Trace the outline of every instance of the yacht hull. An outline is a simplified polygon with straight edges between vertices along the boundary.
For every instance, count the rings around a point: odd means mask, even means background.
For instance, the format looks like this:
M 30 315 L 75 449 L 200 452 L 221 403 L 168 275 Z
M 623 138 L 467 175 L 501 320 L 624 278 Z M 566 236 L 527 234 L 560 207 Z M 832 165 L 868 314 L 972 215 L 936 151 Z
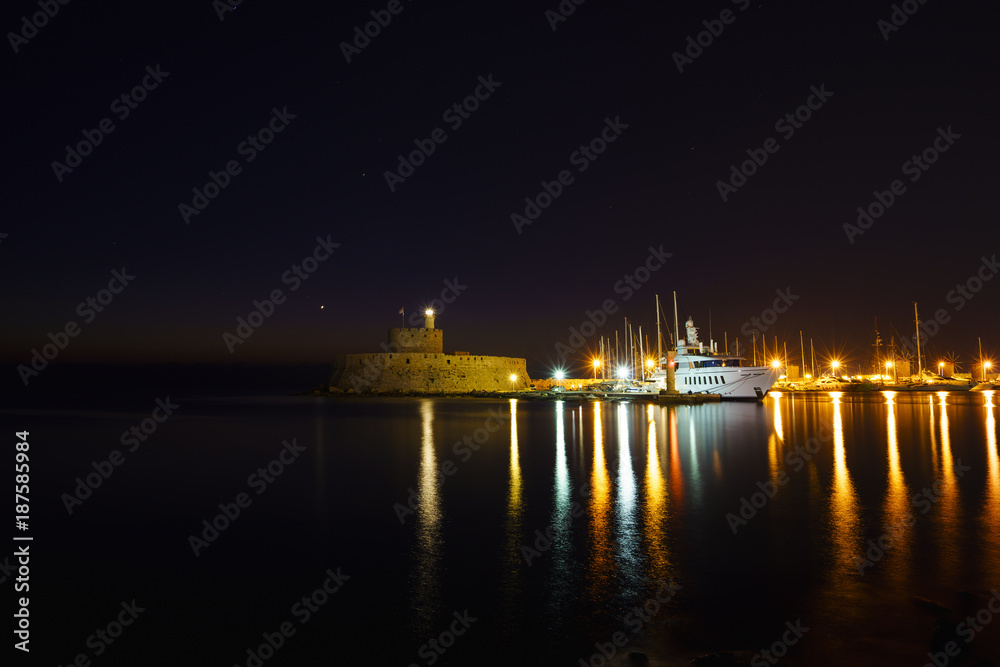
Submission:
M 717 394 L 726 399 L 760 399 L 766 395 L 780 376 L 780 370 L 770 367 L 743 367 L 737 366 L 698 368 L 683 368 L 685 364 L 682 360 L 675 374 L 675 387 L 679 393 L 700 393 Z

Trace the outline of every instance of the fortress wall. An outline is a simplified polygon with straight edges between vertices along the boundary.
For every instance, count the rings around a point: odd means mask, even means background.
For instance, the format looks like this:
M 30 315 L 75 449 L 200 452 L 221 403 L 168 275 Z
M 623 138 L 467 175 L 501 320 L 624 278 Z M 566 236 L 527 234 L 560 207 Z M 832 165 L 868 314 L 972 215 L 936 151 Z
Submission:
M 431 353 L 443 353 L 443 330 L 439 329 L 415 328 L 390 328 L 388 338 L 388 350 L 393 353 L 397 352 L 402 353 L 412 352 Z
M 329 384 L 343 391 L 350 389 L 360 393 L 371 392 L 402 392 L 457 393 L 473 391 L 502 391 L 512 389 L 510 374 L 516 374 L 518 379 L 513 385 L 513 389 L 525 389 L 530 382 L 526 369 L 526 359 L 475 355 L 448 355 L 440 353 L 402 352 L 339 355 L 335 360 Z

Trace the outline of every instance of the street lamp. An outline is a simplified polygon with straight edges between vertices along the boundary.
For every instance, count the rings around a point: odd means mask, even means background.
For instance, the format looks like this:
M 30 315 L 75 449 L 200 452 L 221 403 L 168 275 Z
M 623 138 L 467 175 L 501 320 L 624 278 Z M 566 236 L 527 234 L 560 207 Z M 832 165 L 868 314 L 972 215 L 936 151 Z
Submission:
M 514 391 L 514 384 L 516 381 L 518 376 L 515 374 L 511 374 L 509 378 L 512 386 L 512 391 Z
M 983 363 L 983 368 L 982 381 L 985 382 L 986 376 L 986 371 L 990 369 L 991 367 L 991 361 L 987 361 Z
M 840 365 L 840 361 L 835 360 L 831 362 L 831 372 L 834 377 L 836 377 L 836 372 Z
M 887 361 L 886 364 L 886 373 L 888 376 L 888 372 L 891 367 L 893 369 L 894 383 L 897 382 L 895 372 L 895 367 L 893 362 L 891 361 Z
M 597 369 L 601 366 L 601 362 L 600 359 L 595 358 L 593 361 L 594 376 L 594 380 L 596 381 L 596 377 Z
M 939 375 L 943 377 L 943 372 L 944 362 L 939 362 L 938 366 L 939 368 Z

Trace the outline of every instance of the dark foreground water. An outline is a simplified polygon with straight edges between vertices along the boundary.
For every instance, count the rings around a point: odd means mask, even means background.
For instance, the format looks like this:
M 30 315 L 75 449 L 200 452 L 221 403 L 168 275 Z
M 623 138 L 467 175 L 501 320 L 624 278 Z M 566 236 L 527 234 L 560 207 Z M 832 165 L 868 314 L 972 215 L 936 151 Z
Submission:
M 81 653 L 95 665 L 578 665 L 625 664 L 630 651 L 644 651 L 655 665 L 680 665 L 708 652 L 731 651 L 744 664 L 921 666 L 950 640 L 963 652 L 950 666 L 1000 656 L 1000 625 L 987 605 L 1000 580 L 1000 463 L 993 395 L 771 395 L 763 402 L 668 408 L 635 403 L 566 403 L 463 399 L 343 399 L 170 395 L 179 407 L 144 441 L 121 443 L 122 433 L 151 415 L 157 395 L 139 392 L 129 397 L 19 401 L 0 411 L 8 442 L 18 429 L 31 431 L 31 664 L 68 665 Z M 115 449 L 121 463 L 80 503 L 69 498 Z M 9 558 L 1 585 L 13 596 Z M 267 634 L 279 648 L 258 651 Z M 122 612 L 132 600 L 143 611 Z

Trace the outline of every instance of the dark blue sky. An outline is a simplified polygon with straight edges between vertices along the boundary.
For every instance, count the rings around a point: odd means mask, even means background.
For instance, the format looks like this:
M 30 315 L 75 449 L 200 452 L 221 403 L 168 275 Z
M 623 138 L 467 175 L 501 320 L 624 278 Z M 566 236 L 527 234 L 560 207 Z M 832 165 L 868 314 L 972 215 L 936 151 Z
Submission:
M 809 3 L 791 6 L 722 1 L 680 8 L 664 3 L 585 2 L 553 30 L 545 14 L 559 3 L 491 4 L 401 2 L 402 10 L 347 63 L 341 44 L 389 3 L 348 2 L 316 7 L 247 0 L 221 20 L 211 2 L 154 6 L 123 2 L 68 3 L 15 52 L 9 34 L 0 57 L 5 105 L 0 260 L 4 358 L 11 386 L 21 386 L 15 369 L 73 320 L 81 329 L 52 363 L 86 361 L 323 362 L 336 352 L 376 351 L 388 328 L 441 295 L 448 280 L 465 287 L 438 318 L 447 349 L 527 357 L 530 371 L 540 375 L 590 310 L 613 298 L 617 307 L 605 335 L 627 315 L 652 332 L 655 295 L 679 294 L 681 318 L 692 314 L 705 333 L 733 338 L 787 289 L 798 297 L 766 332 L 798 350 L 798 331 L 860 363 L 873 341 L 873 320 L 912 334 L 914 299 L 927 319 L 939 308 L 947 319 L 929 343 L 935 356 L 952 350 L 971 361 L 978 336 L 996 354 L 1000 279 L 985 282 L 971 300 L 948 294 L 1000 251 L 995 192 L 997 165 L 995 6 L 979 2 L 926 3 L 885 39 L 877 23 L 893 14 L 890 3 Z M 277 288 L 285 299 L 232 354 L 222 338 Z M 384 173 L 436 132 L 445 140 L 391 191 Z M 511 219 L 565 170 L 566 186 L 532 223 L 517 230 Z M 70 173 L 52 166 L 107 118 L 114 127 Z M 134 277 L 91 322 L 77 305 L 98 294 L 123 267 Z M 844 230 L 896 180 L 900 195 L 860 236 Z M 632 295 L 617 285 L 661 246 L 671 257 Z M 228 182 L 196 217 L 178 210 L 232 161 Z M 317 236 L 338 245 L 293 292 L 289 271 L 317 248 Z M 723 201 L 718 184 L 751 156 L 765 162 Z M 40 11 L 34 2 L 6 4 L 0 19 L 4 33 L 23 31 L 22 17 Z M 953 138 L 926 170 L 904 164 L 934 144 L 940 129 Z M 609 125 L 618 127 L 614 140 L 592 159 L 577 154 Z M 702 31 L 706 46 L 678 71 L 677 58 Z M 274 139 L 260 150 L 243 143 L 273 122 Z M 807 121 L 778 123 L 810 102 Z M 134 108 L 119 100 L 145 80 Z M 472 96 L 465 117 L 447 111 Z

